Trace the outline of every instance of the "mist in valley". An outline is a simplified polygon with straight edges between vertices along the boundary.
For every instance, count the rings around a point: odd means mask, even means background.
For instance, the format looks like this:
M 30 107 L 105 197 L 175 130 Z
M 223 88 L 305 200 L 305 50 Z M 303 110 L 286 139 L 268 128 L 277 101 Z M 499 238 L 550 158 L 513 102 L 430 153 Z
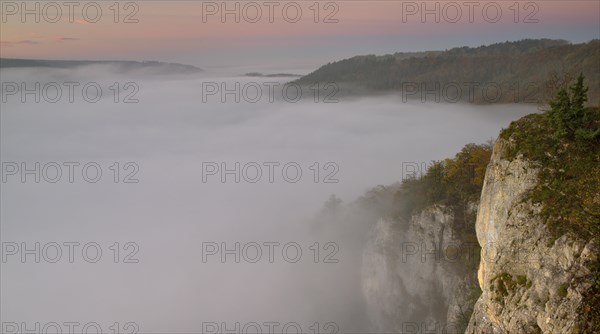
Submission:
M 278 332 L 288 323 L 288 331 L 318 332 L 372 332 L 375 327 L 367 315 L 360 279 L 363 244 L 378 212 L 363 212 L 351 203 L 375 186 L 396 184 L 406 176 L 406 164 L 425 166 L 431 161 L 454 156 L 465 144 L 486 142 L 512 121 L 538 110 L 535 105 L 512 104 L 483 106 L 414 101 L 403 102 L 400 96 L 353 98 L 341 95 L 326 101 L 324 95 L 315 99 L 311 90 L 302 91 L 305 97 L 295 102 L 282 97 L 280 87 L 273 89 L 274 99 L 270 101 L 267 86 L 292 79 L 236 76 L 254 70 L 239 68 L 190 74 L 158 75 L 158 71 L 121 73 L 109 65 L 92 65 L 69 69 L 35 68 L 2 69 L 3 95 L 1 118 L 2 201 L 1 218 L 2 243 L 25 243 L 31 250 L 38 241 L 41 249 L 53 242 L 62 245 L 62 258 L 53 264 L 55 249 L 49 246 L 38 264 L 31 253 L 21 260 L 22 248 L 15 255 L 3 248 L 2 281 L 2 321 L 33 324 L 76 322 L 99 324 L 106 333 L 112 324 L 137 323 L 140 333 L 189 333 L 215 329 L 212 325 L 225 323 L 228 329 L 258 323 L 266 333 L 270 322 Z M 43 97 L 36 103 L 34 94 L 7 93 L 7 81 L 31 88 L 36 84 L 59 83 L 63 95 L 52 104 Z M 232 94 L 221 95 L 222 84 L 230 88 L 247 86 L 252 101 L 255 87 L 261 87 L 263 97 L 253 103 Z M 342 201 L 339 206 L 351 209 L 344 219 L 329 219 L 324 204 L 333 194 Z M 80 256 L 82 246 L 92 241 L 100 245 L 102 256 L 96 263 Z M 90 82 L 102 88 L 102 97 L 87 102 L 80 89 Z M 77 242 L 73 264 L 63 243 Z M 72 103 L 65 82 L 74 82 Z M 48 86 L 46 97 L 56 98 L 55 87 Z M 87 178 L 81 176 L 84 165 L 92 163 Z M 73 168 L 73 181 L 69 180 L 69 163 Z M 63 176 L 55 175 L 58 164 Z M 275 73 L 296 73 L 283 69 Z

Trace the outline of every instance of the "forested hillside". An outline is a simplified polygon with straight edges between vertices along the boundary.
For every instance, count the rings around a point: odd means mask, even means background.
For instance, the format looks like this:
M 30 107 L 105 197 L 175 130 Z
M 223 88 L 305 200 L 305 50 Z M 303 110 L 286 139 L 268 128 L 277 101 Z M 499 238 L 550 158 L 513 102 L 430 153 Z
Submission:
M 328 64 L 294 82 L 303 85 L 323 84 L 332 82 L 339 86 L 339 95 L 366 95 L 396 92 L 403 92 L 405 98 L 423 99 L 427 101 L 446 102 L 497 103 L 534 103 L 545 102 L 567 83 L 581 73 L 585 75 L 590 86 L 589 101 L 594 104 L 600 99 L 600 40 L 595 40 L 580 44 L 572 44 L 563 40 L 540 39 L 500 43 L 475 48 L 465 47 L 455 48 L 451 50 L 413 53 L 400 53 L 382 56 L 359 56 Z
M 0 68 L 4 69 L 11 68 L 49 68 L 72 69 L 85 66 L 109 66 L 113 67 L 118 71 L 122 73 L 131 71 L 150 70 L 159 71 L 159 73 L 167 74 L 196 73 L 202 72 L 202 69 L 195 66 L 176 63 L 170 63 L 155 61 L 122 61 L 100 60 L 56 60 L 26 59 L 0 58 Z

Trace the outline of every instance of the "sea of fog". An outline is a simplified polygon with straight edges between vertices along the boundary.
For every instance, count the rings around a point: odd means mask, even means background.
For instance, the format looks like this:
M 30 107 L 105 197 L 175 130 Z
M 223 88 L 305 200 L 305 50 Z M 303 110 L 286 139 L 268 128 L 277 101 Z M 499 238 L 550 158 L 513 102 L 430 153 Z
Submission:
M 536 111 L 536 106 L 510 105 L 484 106 L 412 102 L 404 102 L 398 97 L 350 99 L 338 97 L 336 103 L 323 103 L 323 97 L 302 99 L 296 103 L 278 96 L 272 101 L 265 97 L 255 103 L 235 100 L 235 95 L 203 95 L 203 91 L 225 83 L 231 87 L 253 83 L 282 82 L 290 78 L 247 78 L 208 73 L 194 76 L 157 77 L 136 73 L 114 73 L 108 68 L 90 66 L 76 70 L 40 69 L 2 69 L 3 97 L 0 116 L 2 176 L 0 213 L 2 250 L 0 315 L 6 332 L 24 324 L 30 328 L 60 326 L 66 334 L 69 327 L 113 333 L 115 326 L 123 333 L 187 333 L 241 328 L 253 334 L 257 323 L 266 334 L 271 329 L 315 333 L 369 331 L 360 284 L 360 251 L 345 231 L 321 235 L 310 232 L 309 224 L 332 193 L 348 204 L 372 187 L 401 181 L 407 164 L 424 165 L 433 160 L 451 157 L 467 143 L 485 143 L 513 120 Z M 42 95 L 14 93 L 9 82 L 32 90 L 38 82 Z M 94 88 L 102 87 L 102 96 L 95 103 Z M 62 97 L 57 97 L 56 85 L 62 86 Z M 81 87 L 89 89 L 84 99 Z M 73 87 L 72 103 L 68 87 Z

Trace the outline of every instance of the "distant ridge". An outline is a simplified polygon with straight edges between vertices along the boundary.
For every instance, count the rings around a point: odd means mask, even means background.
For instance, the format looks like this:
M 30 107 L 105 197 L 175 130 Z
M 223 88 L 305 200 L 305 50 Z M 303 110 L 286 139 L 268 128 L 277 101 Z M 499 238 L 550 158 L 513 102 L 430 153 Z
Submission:
M 144 70 L 152 70 L 157 74 L 175 74 L 196 73 L 204 71 L 201 68 L 191 65 L 153 61 L 127 61 L 83 60 L 49 60 L 27 59 L 0 58 L 0 68 L 38 68 L 42 67 L 51 68 L 71 69 L 83 66 L 98 65 L 108 65 L 115 66 L 118 71 L 122 72 Z
M 269 77 L 267 78 L 274 77 L 302 77 L 302 75 L 289 73 L 283 73 L 265 74 L 257 72 L 250 72 L 245 74 L 244 75 L 244 76 L 251 77 Z
M 370 55 L 358 56 L 327 64 L 293 82 L 302 85 L 326 84 L 331 82 L 338 85 L 340 95 L 372 95 L 400 92 L 410 84 L 412 89 L 417 89 L 417 94 L 410 94 L 414 97 L 421 98 L 420 88 L 423 84 L 430 100 L 434 98 L 429 92 L 436 89 L 436 83 L 442 89 L 456 83 L 460 84 L 473 82 L 483 84 L 497 85 L 503 93 L 498 100 L 492 101 L 482 98 L 482 86 L 475 89 L 472 103 L 502 103 L 542 101 L 554 93 L 545 89 L 552 80 L 564 78 L 575 78 L 581 71 L 585 76 L 590 88 L 589 93 L 590 103 L 597 104 L 600 98 L 600 40 L 593 40 L 587 43 L 572 44 L 564 40 L 538 39 L 527 39 L 519 41 L 499 43 L 477 47 L 458 47 L 449 50 L 390 54 L 381 56 Z M 467 94 L 463 92 L 463 101 Z

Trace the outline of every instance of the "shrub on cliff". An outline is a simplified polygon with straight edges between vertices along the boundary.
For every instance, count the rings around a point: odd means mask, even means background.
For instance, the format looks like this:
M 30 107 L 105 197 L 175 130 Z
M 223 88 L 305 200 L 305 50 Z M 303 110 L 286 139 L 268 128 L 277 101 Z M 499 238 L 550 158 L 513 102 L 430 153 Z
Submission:
M 467 221 L 466 213 L 469 203 L 479 200 L 487 165 L 490 160 L 492 149 L 491 144 L 471 144 L 464 145 L 462 150 L 453 158 L 432 162 L 425 174 L 419 177 L 415 176 L 403 180 L 401 187 L 396 196 L 396 201 L 399 215 L 407 220 L 413 214 L 433 204 L 441 204 L 453 208 L 458 221 L 463 222 Z

